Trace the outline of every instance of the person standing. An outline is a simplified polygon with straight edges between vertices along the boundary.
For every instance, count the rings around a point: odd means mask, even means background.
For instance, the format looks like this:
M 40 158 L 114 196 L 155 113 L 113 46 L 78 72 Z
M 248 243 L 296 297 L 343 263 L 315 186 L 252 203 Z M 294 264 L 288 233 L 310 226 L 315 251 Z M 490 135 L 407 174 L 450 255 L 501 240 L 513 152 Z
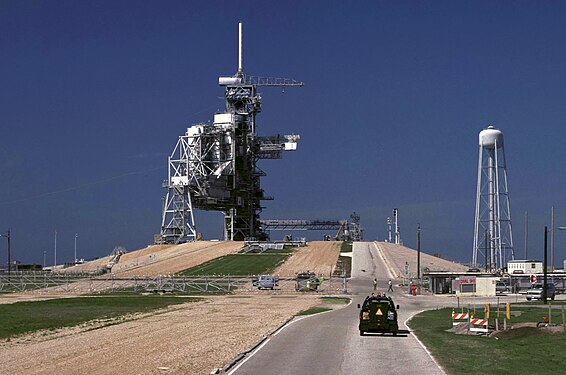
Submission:
M 374 278 L 373 283 L 373 290 L 375 291 L 377 287 L 377 280 L 378 279 Z
M 389 278 L 388 284 L 389 288 L 388 286 L 388 292 L 393 292 L 392 284 L 392 280 L 390 279 Z

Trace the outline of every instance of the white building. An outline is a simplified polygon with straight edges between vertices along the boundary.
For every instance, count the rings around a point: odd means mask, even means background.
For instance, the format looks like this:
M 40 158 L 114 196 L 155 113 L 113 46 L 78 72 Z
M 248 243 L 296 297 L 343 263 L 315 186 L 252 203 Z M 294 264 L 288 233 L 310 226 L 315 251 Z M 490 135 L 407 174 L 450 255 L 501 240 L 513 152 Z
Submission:
M 492 297 L 496 295 L 496 284 L 498 278 L 495 277 L 481 276 L 482 277 L 462 275 L 453 281 L 452 287 L 457 296 L 473 296 Z
M 541 261 L 531 260 L 512 260 L 507 262 L 508 274 L 539 274 L 543 273 L 543 264 Z

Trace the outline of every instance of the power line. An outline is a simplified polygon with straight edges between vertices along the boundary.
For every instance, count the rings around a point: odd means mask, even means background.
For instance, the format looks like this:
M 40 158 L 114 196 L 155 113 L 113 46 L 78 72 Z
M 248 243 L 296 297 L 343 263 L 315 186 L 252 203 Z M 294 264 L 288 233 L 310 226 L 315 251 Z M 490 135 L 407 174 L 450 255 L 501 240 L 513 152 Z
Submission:
M 12 204 L 19 203 L 31 200 L 59 194 L 82 189 L 88 187 L 98 185 L 125 177 L 129 176 L 142 174 L 159 170 L 165 169 L 165 166 L 161 166 L 141 171 L 134 171 L 91 182 L 62 189 L 43 193 L 36 195 L 9 201 L 0 202 L 0 205 L 7 205 Z

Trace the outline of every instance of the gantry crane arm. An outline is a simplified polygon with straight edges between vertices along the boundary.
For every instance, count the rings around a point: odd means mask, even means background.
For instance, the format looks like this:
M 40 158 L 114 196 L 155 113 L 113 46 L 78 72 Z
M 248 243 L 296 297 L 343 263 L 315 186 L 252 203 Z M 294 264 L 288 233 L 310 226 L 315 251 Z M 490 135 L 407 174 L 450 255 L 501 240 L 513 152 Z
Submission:
M 254 76 L 244 76 L 243 79 L 244 84 L 252 85 L 257 86 L 300 86 L 298 87 L 304 86 L 304 83 L 293 79 L 287 78 L 264 77 Z

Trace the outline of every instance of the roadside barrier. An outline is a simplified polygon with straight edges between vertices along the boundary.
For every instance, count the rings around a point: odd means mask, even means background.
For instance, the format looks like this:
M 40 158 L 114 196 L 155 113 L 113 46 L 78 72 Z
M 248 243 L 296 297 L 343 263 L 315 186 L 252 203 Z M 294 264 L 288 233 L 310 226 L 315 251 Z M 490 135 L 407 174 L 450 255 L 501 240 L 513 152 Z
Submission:
M 469 313 L 455 313 L 456 312 L 452 311 L 452 319 L 453 327 L 462 323 L 467 323 L 469 318 Z
M 475 319 L 475 318 L 470 320 L 470 331 L 473 332 L 489 333 L 488 319 Z

